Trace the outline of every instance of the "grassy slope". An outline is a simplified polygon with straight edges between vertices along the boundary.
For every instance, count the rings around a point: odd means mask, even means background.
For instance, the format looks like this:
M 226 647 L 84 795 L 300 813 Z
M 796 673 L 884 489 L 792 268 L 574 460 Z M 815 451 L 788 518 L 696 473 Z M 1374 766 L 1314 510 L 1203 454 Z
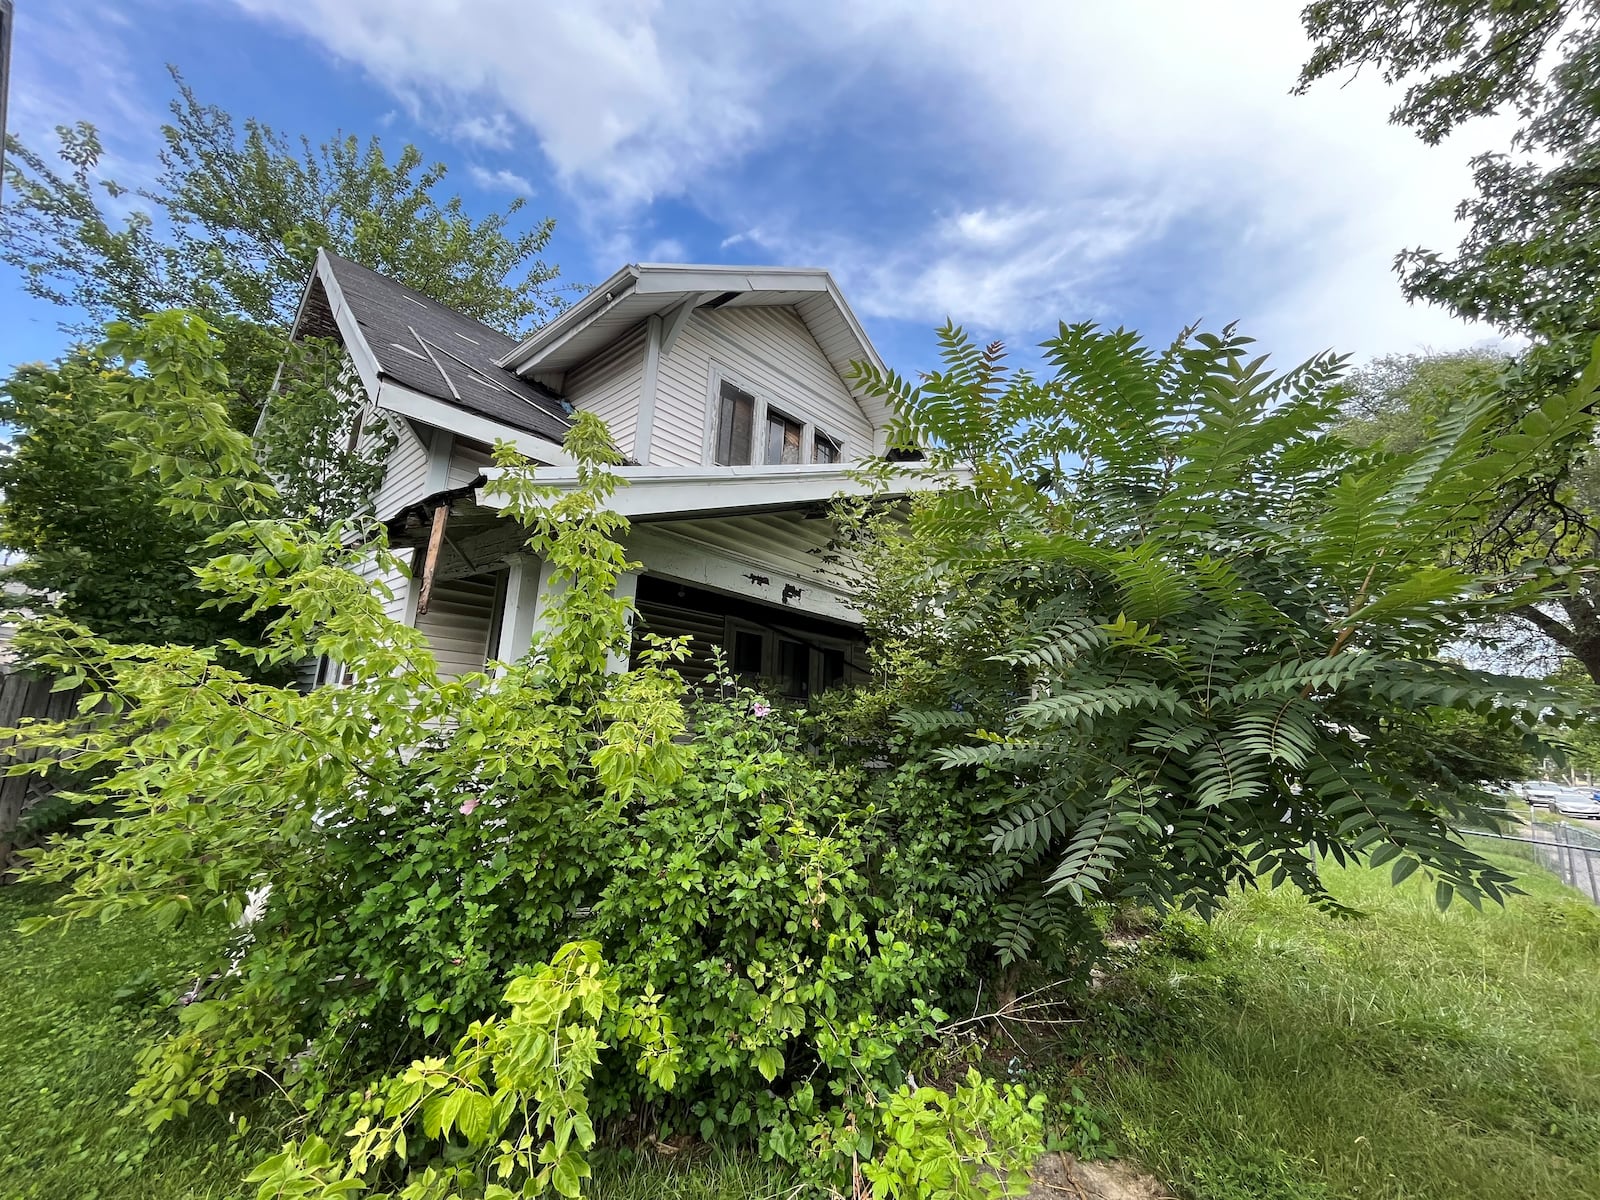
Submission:
M 1210 930 L 1189 930 L 1137 955 L 1133 994 L 1107 1001 L 1076 1037 L 1091 1059 L 1094 1096 L 1109 1110 L 1121 1147 L 1202 1200 L 1268 1196 L 1487 1200 L 1600 1197 L 1600 913 L 1538 874 L 1508 909 L 1476 913 L 1460 903 L 1441 915 L 1421 881 L 1391 890 L 1386 873 L 1334 869 L 1329 880 L 1337 896 L 1371 915 L 1356 921 L 1330 919 L 1287 892 L 1237 899 Z
M 1236 900 L 1210 931 L 1181 926 L 1141 949 L 1122 986 L 1106 991 L 1093 1019 L 1071 1035 L 1067 1059 L 1090 1067 L 1088 1090 L 1109 1111 L 1118 1144 L 1201 1200 L 1268 1197 L 1600 1198 L 1600 915 L 1537 876 L 1509 911 L 1437 913 L 1421 885 L 1390 891 L 1379 874 L 1334 871 L 1335 892 L 1373 914 L 1361 922 L 1331 921 L 1285 892 Z M 152 1140 L 133 1118 L 117 1117 L 137 1044 L 156 1026 L 163 990 L 179 977 L 184 944 L 125 923 L 19 940 L 14 922 L 43 906 L 36 890 L 0 888 L 0 1197 L 144 1200 L 239 1196 L 241 1163 L 273 1139 L 270 1131 L 237 1142 L 214 1114 Z M 662 1196 L 741 1200 L 774 1193 L 780 1183 L 763 1168 L 731 1159 L 617 1167 L 601 1172 L 594 1193 L 615 1200 Z
M 257 1154 L 262 1144 L 255 1138 L 236 1139 L 221 1114 L 206 1111 L 175 1133 L 149 1136 L 136 1116 L 118 1116 L 134 1076 L 133 1056 L 166 1018 L 165 1003 L 186 984 L 184 969 L 196 943 L 196 934 L 162 935 L 132 921 L 19 937 L 15 927 L 21 918 L 44 910 L 47 894 L 30 886 L 0 887 L 0 1196 L 22 1200 L 105 1200 L 218 1198 L 237 1194 L 244 1156 Z
M 183 970 L 192 960 L 196 933 L 159 934 L 132 920 L 22 938 L 15 930 L 20 919 L 46 911 L 49 892 L 27 885 L 0 887 L 0 1198 L 6 1200 L 222 1200 L 253 1195 L 240 1181 L 250 1164 L 275 1151 L 282 1138 L 256 1113 L 258 1128 L 240 1138 L 221 1113 L 199 1110 L 193 1120 L 155 1135 L 147 1134 L 137 1116 L 120 1116 L 138 1049 L 170 1021 L 167 1005 L 194 977 Z M 750 1200 L 781 1190 L 770 1169 L 734 1157 L 685 1157 L 652 1161 L 613 1162 L 597 1172 L 597 1192 L 611 1200 Z

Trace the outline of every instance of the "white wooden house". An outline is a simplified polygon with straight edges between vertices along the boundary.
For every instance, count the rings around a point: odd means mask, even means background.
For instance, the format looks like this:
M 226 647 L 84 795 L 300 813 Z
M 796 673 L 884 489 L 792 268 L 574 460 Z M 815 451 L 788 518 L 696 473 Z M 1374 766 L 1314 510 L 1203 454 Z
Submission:
M 738 672 L 763 677 L 795 699 L 852 677 L 864 663 L 860 614 L 827 559 L 833 532 L 825 511 L 832 496 L 858 491 L 849 465 L 884 453 L 888 410 L 850 384 L 851 362 L 880 360 L 829 274 L 821 269 L 670 265 L 627 265 L 521 344 L 353 262 L 322 252 L 298 313 L 296 335 L 336 338 L 348 350 L 366 391 L 365 429 L 385 423 L 397 440 L 375 502 L 396 546 L 417 546 L 418 570 L 386 582 L 394 594 L 392 614 L 426 633 L 446 674 L 457 675 L 524 653 L 536 630 L 550 577 L 546 565 L 524 551 L 524 534 L 499 511 L 490 446 L 504 438 L 541 465 L 540 478 L 558 484 L 575 479 L 560 440 L 575 409 L 599 414 L 627 460 L 613 506 L 631 521 L 625 549 L 643 568 L 618 584 L 634 601 L 636 631 L 693 637 L 688 678 L 703 674 L 718 646 Z

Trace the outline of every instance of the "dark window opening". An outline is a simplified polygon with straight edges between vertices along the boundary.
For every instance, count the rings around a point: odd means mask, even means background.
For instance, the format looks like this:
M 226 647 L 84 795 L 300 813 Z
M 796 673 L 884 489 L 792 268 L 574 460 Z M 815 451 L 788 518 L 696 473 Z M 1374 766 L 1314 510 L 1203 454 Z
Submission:
M 846 658 L 843 649 L 823 646 L 820 650 L 821 670 L 821 687 L 825 690 L 842 685 L 846 679 Z
M 741 629 L 734 632 L 731 656 L 731 665 L 734 672 L 742 676 L 760 676 L 763 669 L 763 638 L 759 632 Z
M 812 462 L 817 463 L 837 463 L 842 459 L 839 444 L 826 436 L 818 432 L 814 439 Z
M 725 381 L 721 384 L 715 462 L 720 465 L 749 465 L 751 461 L 755 399 L 750 394 Z
M 778 642 L 777 684 L 782 695 L 792 699 L 805 700 L 810 694 L 811 689 L 809 648 L 800 642 L 780 638 Z
M 645 574 L 638 582 L 634 652 L 638 654 L 644 634 L 691 638 L 690 659 L 677 667 L 686 682 L 697 686 L 707 677 L 719 655 L 736 680 L 763 690 L 768 696 L 805 702 L 831 687 L 846 685 L 861 678 L 865 646 L 861 631 L 818 617 L 707 590 Z

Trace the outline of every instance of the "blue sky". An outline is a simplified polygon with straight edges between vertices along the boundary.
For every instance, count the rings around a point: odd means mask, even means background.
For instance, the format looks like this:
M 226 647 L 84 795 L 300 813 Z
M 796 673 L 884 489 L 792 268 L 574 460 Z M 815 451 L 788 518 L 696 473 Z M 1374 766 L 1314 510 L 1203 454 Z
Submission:
M 1063 319 L 1132 325 L 1162 343 L 1186 322 L 1237 320 L 1283 363 L 1330 346 L 1357 356 L 1474 344 L 1492 333 L 1404 303 L 1389 263 L 1404 245 L 1448 249 L 1457 239 L 1451 211 L 1469 189 L 1468 157 L 1499 142 L 1495 125 L 1476 125 L 1434 151 L 1384 121 L 1393 96 L 1368 77 L 1298 98 L 1289 94 L 1305 48 L 1290 0 L 1182 4 L 1174 0 L 988 0 L 980 5 L 924 0 L 812 0 L 731 6 L 706 0 L 602 0 L 557 5 L 530 0 L 20 0 L 14 47 L 10 126 L 37 146 L 57 123 L 89 119 L 102 129 L 111 175 L 129 184 L 151 175 L 173 62 L 205 100 L 319 141 L 339 130 L 416 144 L 451 167 L 450 182 L 475 210 L 527 193 L 530 213 L 558 220 L 550 257 L 573 283 L 596 283 L 628 260 L 826 265 L 892 365 L 911 371 L 932 363 L 932 327 L 946 316 L 1025 350 Z M 0 364 L 51 355 L 63 346 L 58 312 L 24 295 L 14 274 L 0 266 Z

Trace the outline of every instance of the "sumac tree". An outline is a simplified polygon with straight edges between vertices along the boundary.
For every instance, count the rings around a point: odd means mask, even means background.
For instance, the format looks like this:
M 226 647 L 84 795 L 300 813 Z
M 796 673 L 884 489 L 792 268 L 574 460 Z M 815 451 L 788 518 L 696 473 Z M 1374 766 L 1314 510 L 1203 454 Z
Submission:
M 988 791 L 992 858 L 970 876 L 971 887 L 1001 917 L 1000 955 L 1013 962 L 1059 953 L 1087 903 L 1116 899 L 1212 908 L 1229 888 L 1262 880 L 1296 885 L 1325 906 L 1335 904 L 1318 880 L 1319 856 L 1391 864 L 1397 882 L 1419 869 L 1435 879 L 1438 901 L 1501 899 L 1510 878 L 1472 853 L 1451 830 L 1482 776 L 1436 712 L 1463 709 L 1524 740 L 1577 703 L 1535 682 L 1472 671 L 1438 657 L 1465 625 L 1505 611 L 1548 583 L 1533 569 L 1514 587 L 1439 564 L 1498 494 L 1559 443 L 1589 436 L 1600 358 L 1572 391 L 1551 396 L 1507 431 L 1493 393 L 1472 397 L 1441 415 L 1411 452 L 1359 451 L 1326 431 L 1337 415 L 1340 360 L 1329 355 L 1277 374 L 1234 332 L 1187 334 L 1157 353 L 1129 332 L 1066 324 L 1043 347 L 1051 375 L 1009 371 L 1000 346 L 979 347 L 953 326 L 942 330 L 943 367 L 918 384 L 864 367 L 859 382 L 903 413 L 893 444 L 922 448 L 947 485 L 914 508 L 908 523 L 876 521 L 864 589 L 879 647 L 894 659 L 926 664 L 900 683 L 896 720 L 922 754 Z

